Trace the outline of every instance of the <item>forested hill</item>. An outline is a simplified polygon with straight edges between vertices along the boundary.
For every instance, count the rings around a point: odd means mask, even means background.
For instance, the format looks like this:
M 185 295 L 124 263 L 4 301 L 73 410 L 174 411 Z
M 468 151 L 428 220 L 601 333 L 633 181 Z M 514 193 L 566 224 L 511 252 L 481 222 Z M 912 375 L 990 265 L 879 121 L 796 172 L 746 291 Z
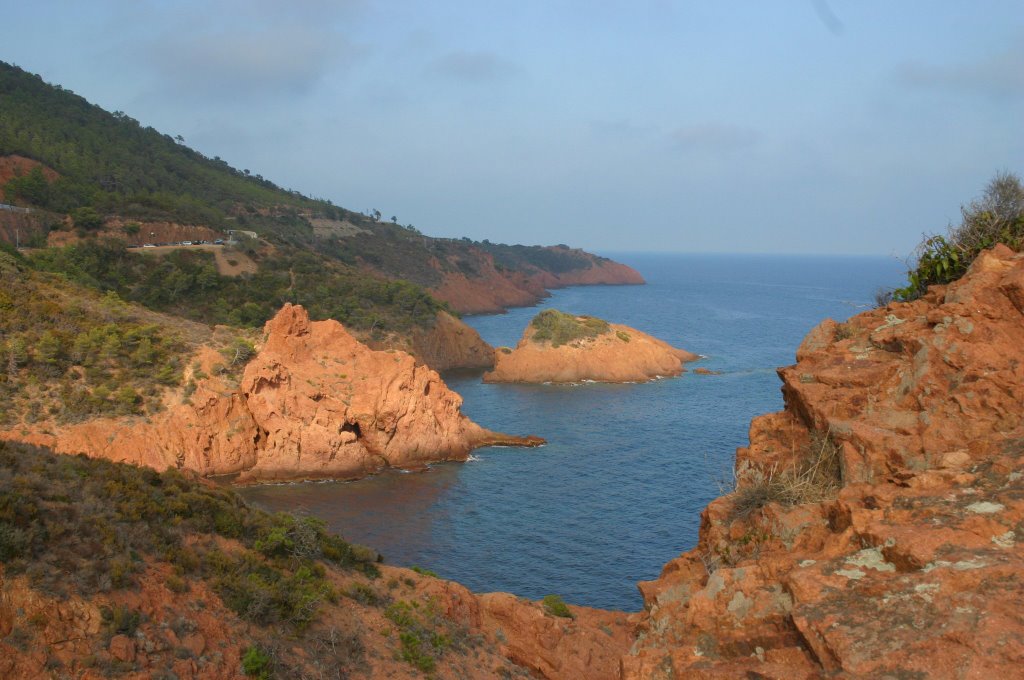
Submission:
M 280 188 L 258 175 L 235 169 L 219 158 L 210 159 L 184 145 L 183 141 L 144 126 L 122 112 L 110 113 L 63 88 L 45 83 L 40 77 L 0 61 L 0 154 L 25 156 L 55 170 L 60 177 L 52 183 L 23 182 L 13 187 L 13 199 L 65 214 L 86 205 L 101 211 L 145 219 L 165 219 L 214 227 L 236 226 L 240 208 L 250 209 L 245 220 L 286 237 L 292 231 L 312 233 L 311 226 L 300 221 L 290 224 L 260 215 L 261 209 L 297 209 L 311 215 L 344 218 L 347 211 Z
M 260 325 L 284 302 L 307 303 L 315 316 L 331 315 L 356 329 L 405 333 L 412 327 L 430 326 L 443 300 L 457 311 L 495 311 L 507 305 L 531 304 L 543 296 L 545 287 L 578 283 L 637 283 L 640 275 L 605 259 L 567 247 L 514 246 L 424 236 L 412 227 L 381 219 L 381 213 L 361 214 L 280 187 L 249 170 L 237 170 L 219 158 L 210 158 L 120 112 L 110 113 L 67 90 L 15 66 L 0 62 L 0 202 L 31 209 L 31 215 L 0 211 L 0 239 L 36 247 L 63 246 L 63 252 L 33 255 L 36 266 L 64 273 L 77 281 L 152 307 L 208 323 Z M 155 268 L 124 246 L 143 246 L 146 241 L 227 240 L 228 229 L 254 233 L 258 238 L 222 251 L 164 253 Z

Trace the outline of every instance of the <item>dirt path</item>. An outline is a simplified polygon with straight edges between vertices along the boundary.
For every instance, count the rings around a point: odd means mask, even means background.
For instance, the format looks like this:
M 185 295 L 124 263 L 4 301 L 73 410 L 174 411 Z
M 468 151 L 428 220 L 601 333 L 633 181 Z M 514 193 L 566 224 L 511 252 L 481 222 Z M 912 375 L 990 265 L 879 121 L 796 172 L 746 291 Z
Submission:
M 177 245 L 133 248 L 131 251 L 151 255 L 158 255 L 179 249 L 198 250 L 213 252 L 218 271 L 221 275 L 234 277 L 247 273 L 256 273 L 257 265 L 247 254 L 234 250 L 227 250 L 221 245 L 205 244 L 188 246 Z

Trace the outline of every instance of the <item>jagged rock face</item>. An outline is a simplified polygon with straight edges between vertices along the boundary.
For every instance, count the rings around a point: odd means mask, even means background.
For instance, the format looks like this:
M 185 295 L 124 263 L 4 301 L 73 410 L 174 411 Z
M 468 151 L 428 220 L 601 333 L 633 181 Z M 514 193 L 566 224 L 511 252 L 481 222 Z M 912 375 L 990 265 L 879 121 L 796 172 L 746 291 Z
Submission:
M 245 471 L 242 480 L 295 476 L 293 471 L 300 468 L 305 476 L 350 477 L 385 467 L 418 467 L 437 460 L 464 459 L 472 448 L 486 437 L 485 431 L 460 413 L 461 397 L 447 388 L 436 372 L 402 352 L 377 352 L 360 344 L 336 321 L 311 322 L 303 308 L 287 304 L 266 326 L 267 341 L 257 357 L 246 368 L 239 388 L 260 431 L 260 452 L 256 465 Z
M 79 453 L 158 468 L 179 467 L 207 475 L 237 474 L 240 482 L 326 478 L 356 478 L 390 467 L 414 468 L 445 460 L 464 460 L 473 448 L 490 444 L 539 445 L 543 439 L 506 436 L 483 429 L 461 414 L 461 397 L 447 388 L 437 372 L 399 351 L 373 351 L 357 341 L 336 321 L 311 322 L 303 307 L 287 305 L 266 326 L 265 345 L 246 368 L 238 388 L 232 390 L 216 377 L 199 381 L 189 403 L 177 403 L 153 420 L 103 418 L 46 432 L 9 431 L 2 436 L 48 447 L 60 453 Z M 206 350 L 205 368 L 220 358 L 213 350 Z
M 649 615 L 644 630 L 623 663 L 623 679 L 688 677 L 722 678 L 903 677 L 965 678 L 1016 677 L 1024 656 L 1024 453 L 1024 258 L 1000 246 L 981 255 L 961 281 L 932 289 L 923 299 L 861 314 L 845 324 L 826 321 L 809 334 L 797 353 L 798 364 L 780 370 L 787 410 L 753 420 L 749 445 L 736 456 L 740 493 L 715 500 L 703 513 L 698 547 L 667 564 L 658 580 L 640 584 Z M 811 430 L 830 436 L 841 449 L 842 487 L 834 499 L 788 506 L 773 501 L 747 515 L 737 514 L 737 499 L 759 479 L 785 469 L 808 445 Z
M 494 370 L 485 374 L 484 382 L 552 383 L 574 383 L 584 381 L 609 382 L 644 382 L 659 377 L 676 376 L 683 372 L 683 363 L 698 359 L 697 355 L 674 347 L 649 335 L 623 325 L 610 324 L 609 332 L 554 347 L 550 342 L 536 342 L 533 338 L 535 327 L 528 326 L 516 348 L 510 351 L 500 349 L 495 353 L 496 361 Z

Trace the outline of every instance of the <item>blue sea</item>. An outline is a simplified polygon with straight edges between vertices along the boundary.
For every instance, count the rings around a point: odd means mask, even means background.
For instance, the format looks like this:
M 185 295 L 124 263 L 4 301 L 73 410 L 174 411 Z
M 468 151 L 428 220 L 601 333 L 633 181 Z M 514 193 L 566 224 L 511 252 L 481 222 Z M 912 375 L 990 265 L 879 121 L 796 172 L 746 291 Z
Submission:
M 508 433 L 543 435 L 549 443 L 540 449 L 492 448 L 478 450 L 468 463 L 438 465 L 419 473 L 390 472 L 356 482 L 291 484 L 244 489 L 243 494 L 260 508 L 312 513 L 349 540 L 376 547 L 389 563 L 427 568 L 479 592 L 506 591 L 533 599 L 555 592 L 573 604 L 629 610 L 642 608 L 635 582 L 656 578 L 665 562 L 696 545 L 701 509 L 729 483 L 736 447 L 745 445 L 751 417 L 783 408 L 776 368 L 793 362 L 795 350 L 805 334 L 827 316 L 840 321 L 872 306 L 877 288 L 899 286 L 906 270 L 900 261 L 880 257 L 609 254 L 639 270 L 649 282 L 644 286 L 593 286 L 559 290 L 537 307 L 466 319 L 491 345 L 515 345 L 529 320 L 542 308 L 593 315 L 637 328 L 707 358 L 695 365 L 722 372 L 708 377 L 691 373 L 645 384 L 557 386 L 487 385 L 475 374 L 448 374 L 445 381 L 464 397 L 464 412 L 483 426 Z

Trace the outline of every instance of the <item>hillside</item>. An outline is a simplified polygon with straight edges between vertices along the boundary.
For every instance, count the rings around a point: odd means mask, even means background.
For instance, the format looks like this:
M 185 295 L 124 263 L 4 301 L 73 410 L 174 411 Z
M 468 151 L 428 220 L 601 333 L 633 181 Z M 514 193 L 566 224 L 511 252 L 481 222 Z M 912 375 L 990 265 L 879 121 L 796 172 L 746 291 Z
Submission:
M 253 232 L 256 239 L 239 239 L 233 259 L 248 258 L 253 267 L 232 272 L 246 283 L 228 282 L 222 265 L 219 278 L 193 271 L 211 264 L 210 254 L 191 252 L 161 265 L 163 276 L 175 276 L 177 294 L 188 299 L 188 305 L 137 295 L 139 302 L 206 322 L 260 326 L 286 301 L 307 305 L 318 318 L 332 317 L 383 342 L 390 333 L 407 343 L 412 328 L 429 329 L 445 304 L 456 312 L 495 312 L 510 306 L 532 304 L 546 295 L 546 289 L 566 285 L 644 282 L 636 272 L 613 261 L 567 247 L 514 246 L 424 236 L 412 227 L 381 221 L 379 211 L 367 216 L 281 187 L 252 172 L 233 168 L 220 158 L 208 158 L 184 145 L 184 141 L 143 126 L 123 112 L 108 113 L 80 97 L 16 67 L 0 62 L 0 184 L 5 203 L 32 210 L 29 214 L 0 210 L 0 238 L 34 246 L 71 245 L 96 236 L 118 239 L 128 246 L 164 241 L 229 239 L 226 230 Z M 131 252 L 118 264 L 117 281 L 111 280 L 108 260 L 91 265 L 75 253 L 47 256 L 48 269 L 69 272 L 79 281 L 124 294 L 124 287 L 137 285 L 129 270 L 148 267 L 131 261 L 140 253 Z M 327 280 L 307 281 L 302 276 L 324 272 Z M 330 302 L 317 304 L 327 291 Z M 387 281 L 405 281 L 398 289 Z
M 164 472 L 79 457 L 58 456 L 29 446 L 0 442 L 0 676 L 7 678 L 67 677 L 174 678 L 441 678 L 453 680 L 532 677 L 527 669 L 548 668 L 556 657 L 568 680 L 583 668 L 613 669 L 632 632 L 621 614 L 576 607 L 553 610 L 503 594 L 478 595 L 430 573 L 386 566 L 377 552 L 328 533 L 317 519 L 267 514 L 248 507 L 236 494 L 175 471 Z
M 58 276 L 33 271 L 22 257 L 0 250 L 0 356 L 4 362 L 0 374 L 0 428 L 46 421 L 71 423 L 102 416 L 152 416 L 166 409 L 164 397 L 182 384 L 189 354 L 202 343 L 216 349 L 226 347 L 231 341 L 246 342 L 244 337 L 223 329 L 216 333 L 208 327 L 125 303 L 117 296 L 79 287 Z
M 461 397 L 449 390 L 437 372 L 400 350 L 375 351 L 361 343 L 334 320 L 311 322 L 306 309 L 286 303 L 260 333 L 224 326 L 210 327 L 124 301 L 114 292 L 103 294 L 56 275 L 31 269 L 20 256 L 0 251 L 0 439 L 33 442 L 59 450 L 164 469 L 184 469 L 207 476 L 233 474 L 248 482 L 293 479 L 362 477 L 387 467 L 418 468 L 443 460 L 465 460 L 472 448 L 493 444 L 537 446 L 544 440 L 509 436 L 483 429 L 461 413 Z M 452 317 L 442 316 L 437 326 L 451 334 Z

